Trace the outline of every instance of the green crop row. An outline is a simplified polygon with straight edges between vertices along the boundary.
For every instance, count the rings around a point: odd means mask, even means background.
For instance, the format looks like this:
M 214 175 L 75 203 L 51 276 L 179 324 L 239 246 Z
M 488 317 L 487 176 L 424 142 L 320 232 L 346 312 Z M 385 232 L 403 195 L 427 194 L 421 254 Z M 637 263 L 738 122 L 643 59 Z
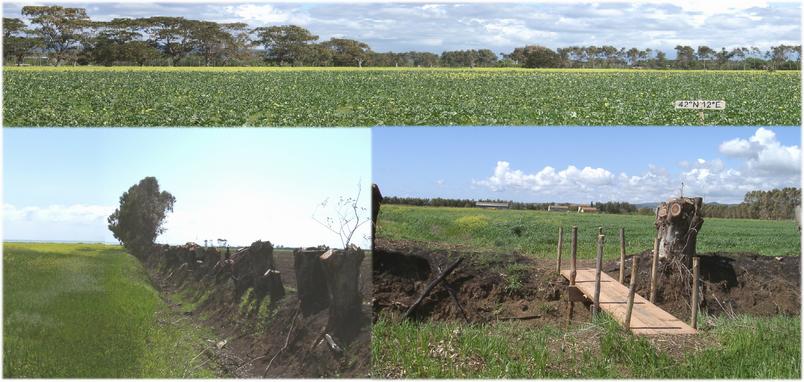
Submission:
M 492 70 L 453 69 L 385 70 L 362 69 L 344 70 L 269 70 L 49 69 L 8 69 L 4 70 L 4 122 L 6 126 L 364 126 L 391 125 L 695 125 L 701 123 L 697 111 L 674 110 L 672 101 L 686 99 L 726 100 L 727 110 L 706 112 L 704 124 L 716 125 L 800 125 L 801 72 L 610 71 Z
M 653 216 L 631 215 L 562 213 L 537 211 L 509 210 L 486 210 L 474 208 L 423 207 L 382 205 L 378 221 L 377 236 L 382 239 L 419 241 L 431 243 L 435 247 L 461 246 L 465 248 L 482 252 L 517 252 L 543 258 L 552 258 L 556 252 L 559 227 L 563 227 L 565 234 L 565 254 L 569 249 L 570 230 L 573 225 L 578 226 L 578 258 L 592 259 L 595 255 L 598 227 L 602 227 L 605 235 L 605 258 L 614 259 L 619 256 L 619 229 L 624 228 L 628 254 L 639 253 L 652 249 L 655 232 Z M 769 256 L 800 255 L 800 236 L 794 221 L 773 221 L 738 219 L 705 218 L 705 222 L 698 237 L 697 248 L 699 252 L 751 252 Z

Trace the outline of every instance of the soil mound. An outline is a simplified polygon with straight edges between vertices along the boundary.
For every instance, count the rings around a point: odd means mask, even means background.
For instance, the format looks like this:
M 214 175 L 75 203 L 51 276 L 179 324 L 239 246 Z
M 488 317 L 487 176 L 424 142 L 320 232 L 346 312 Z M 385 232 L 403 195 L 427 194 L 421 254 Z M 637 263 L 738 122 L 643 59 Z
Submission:
M 444 280 L 454 291 L 467 316 L 469 322 L 487 322 L 495 320 L 523 320 L 558 321 L 565 320 L 560 310 L 564 279 L 539 261 L 516 254 L 495 255 L 450 251 L 429 251 L 415 245 L 405 245 L 379 240 L 383 247 L 375 247 L 373 263 L 374 285 L 374 311 L 376 319 L 381 312 L 392 315 L 401 315 L 412 305 L 429 282 L 440 273 L 439 269 L 443 269 L 460 257 L 465 260 Z M 438 285 L 411 314 L 414 319 L 425 320 L 465 320 L 462 312 L 443 285 Z M 581 312 L 580 317 L 588 313 Z
M 499 254 L 473 253 L 456 250 L 428 250 L 423 243 L 378 240 L 375 245 L 373 264 L 374 286 L 374 319 L 381 313 L 396 316 L 403 314 L 413 303 L 431 280 L 458 257 L 464 257 L 464 262 L 444 280 L 452 287 L 471 322 L 488 322 L 496 320 L 526 320 L 534 325 L 564 323 L 567 317 L 566 288 L 568 281 L 555 273 L 555 261 L 534 259 L 517 254 Z M 701 255 L 701 310 L 715 316 L 725 314 L 775 315 L 779 314 L 800 315 L 800 257 L 766 257 L 748 253 L 713 253 Z M 659 276 L 656 304 L 678 318 L 686 320 L 690 315 L 691 277 L 688 271 L 681 272 L 674 264 L 663 261 L 658 266 Z M 445 287 L 438 285 L 413 312 L 412 317 L 419 320 L 464 320 L 463 315 Z M 640 255 L 637 285 L 637 293 L 647 298 L 649 294 L 649 282 L 652 256 L 647 252 Z M 618 261 L 604 263 L 603 270 L 616 279 L 619 271 Z M 575 319 L 581 321 L 589 319 L 589 309 L 575 309 Z M 629 280 L 632 255 L 626 258 L 626 285 Z M 578 267 L 594 267 L 592 260 L 578 260 Z M 568 260 L 564 260 L 563 267 L 568 267 Z
M 753 253 L 701 253 L 700 258 L 700 296 L 701 304 L 699 310 L 715 316 L 724 314 L 775 315 L 801 315 L 800 296 L 800 257 L 773 257 L 763 256 Z M 690 315 L 691 275 L 682 265 L 660 259 L 657 269 L 658 280 L 657 285 L 656 304 L 677 317 L 685 319 Z M 636 292 L 647 299 L 649 294 L 652 257 L 649 251 L 635 256 L 640 256 Z M 619 262 L 609 262 L 604 265 L 603 270 L 616 278 L 619 273 Z M 626 282 L 630 281 L 630 272 L 633 255 L 626 258 Z

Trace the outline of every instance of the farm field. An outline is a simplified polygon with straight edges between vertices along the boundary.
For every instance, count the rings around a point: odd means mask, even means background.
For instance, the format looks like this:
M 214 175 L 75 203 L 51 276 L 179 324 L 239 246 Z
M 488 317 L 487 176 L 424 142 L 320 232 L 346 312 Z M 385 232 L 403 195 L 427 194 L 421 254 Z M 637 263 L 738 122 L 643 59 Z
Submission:
M 579 227 L 579 268 L 593 267 L 594 238 L 600 225 L 607 237 L 603 271 L 615 278 L 619 267 L 617 229 L 624 226 L 628 243 L 626 269 L 632 265 L 634 256 L 640 256 L 635 292 L 641 296 L 649 296 L 653 216 L 590 214 L 381 205 L 378 221 L 374 269 L 373 377 L 381 378 L 780 378 L 797 379 L 801 377 L 799 235 L 794 222 L 706 218 L 697 243 L 698 253 L 707 253 L 701 259 L 700 299 L 697 335 L 636 336 L 626 331 L 608 313 L 593 318 L 587 303 L 576 303 L 574 318 L 568 322 L 567 281 L 554 270 L 558 227 L 563 225 L 567 233 L 573 223 Z M 656 305 L 683 321 L 690 322 L 690 280 L 663 260 L 659 265 Z M 435 287 L 408 319 L 402 318 L 425 287 L 448 264 L 460 257 L 464 261 L 444 281 L 453 289 Z M 569 251 L 569 236 L 565 236 L 565 260 Z
M 7 243 L 3 247 L 3 377 L 52 378 L 174 378 L 187 377 L 206 378 L 219 376 L 207 367 L 197 355 L 211 337 L 207 330 L 180 319 L 177 312 L 172 312 L 153 287 L 139 261 L 118 246 L 87 244 Z
M 4 72 L 4 124 L 15 127 L 38 126 L 366 126 L 391 125 L 700 125 L 698 114 L 694 111 L 673 109 L 672 101 L 682 99 L 723 99 L 728 104 L 725 111 L 707 113 L 705 123 L 713 125 L 800 125 L 801 72 L 725 71 L 575 70 L 368 68 L 171 68 L 81 67 L 73 68 L 5 67 Z
M 429 248 L 452 247 L 484 252 L 515 252 L 536 257 L 551 258 L 555 256 L 559 226 L 564 226 L 566 253 L 569 249 L 570 232 L 572 225 L 578 225 L 578 259 L 594 259 L 597 228 L 602 226 L 606 238 L 604 259 L 614 259 L 619 257 L 619 244 L 618 231 L 621 227 L 625 229 L 628 254 L 652 250 L 654 234 L 653 216 L 600 214 L 560 213 L 541 211 L 507 210 L 486 210 L 475 208 L 421 207 L 393 205 L 382 205 L 378 219 L 377 236 L 384 239 L 427 242 Z M 696 246 L 700 252 L 753 252 L 766 256 L 800 256 L 800 236 L 794 221 L 773 221 L 706 218 Z

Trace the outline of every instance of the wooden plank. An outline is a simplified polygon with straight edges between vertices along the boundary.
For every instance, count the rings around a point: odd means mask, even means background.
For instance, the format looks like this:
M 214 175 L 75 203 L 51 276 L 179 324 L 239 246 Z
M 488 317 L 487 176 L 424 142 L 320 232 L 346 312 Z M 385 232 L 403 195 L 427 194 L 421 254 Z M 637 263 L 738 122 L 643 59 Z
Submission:
M 676 334 L 695 334 L 696 330 L 639 295 L 635 293 L 631 321 L 631 329 L 634 334 L 645 335 Z M 601 309 L 607 312 L 620 323 L 624 323 L 627 308 L 628 288 L 621 284 L 605 273 L 601 273 L 601 284 L 600 293 Z M 576 287 L 586 298 L 591 300 L 594 295 L 595 268 L 576 269 Z M 561 275 L 569 280 L 570 270 L 562 270 Z

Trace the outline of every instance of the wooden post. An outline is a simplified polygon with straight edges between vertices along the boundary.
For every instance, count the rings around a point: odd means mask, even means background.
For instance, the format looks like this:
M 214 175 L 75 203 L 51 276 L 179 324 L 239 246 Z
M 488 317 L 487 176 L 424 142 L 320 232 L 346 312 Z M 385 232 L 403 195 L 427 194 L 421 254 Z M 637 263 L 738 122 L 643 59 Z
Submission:
M 622 284 L 624 283 L 624 274 L 625 268 L 624 264 L 625 260 L 625 247 L 624 228 L 620 228 L 619 232 L 620 246 L 620 258 L 619 279 L 619 283 Z
M 595 279 L 594 299 L 593 301 L 592 312 L 594 318 L 599 314 L 600 306 L 600 295 L 601 273 L 603 252 L 603 248 L 605 240 L 605 235 L 598 235 L 596 264 Z
M 695 329 L 697 329 L 698 298 L 698 289 L 699 267 L 699 257 L 695 255 L 692 259 L 693 269 L 692 293 L 691 314 L 691 326 Z
M 635 294 L 636 280 L 638 272 L 638 265 L 639 255 L 632 256 L 632 266 L 631 277 L 629 285 L 629 291 L 627 303 L 627 309 L 624 323 L 626 330 L 630 330 L 630 325 Z
M 556 272 L 560 274 L 561 268 L 561 260 L 563 241 L 563 227 L 559 227 L 559 234 L 557 250 L 557 261 Z
M 657 282 L 657 275 L 659 252 L 659 237 L 658 234 L 654 241 L 651 272 L 650 285 L 650 295 L 649 299 L 651 303 L 655 303 L 656 296 Z
M 571 232 L 571 252 L 570 277 L 569 284 L 570 282 L 570 287 L 574 287 L 577 274 L 576 264 L 577 246 L 577 226 L 573 226 Z M 575 302 L 571 299 L 568 292 L 568 298 L 570 298 L 569 307 L 568 324 L 572 321 L 573 317 L 574 310 L 574 306 Z
M 577 226 L 572 226 L 571 249 L 571 266 L 570 281 L 570 285 L 575 285 L 575 281 L 577 274 L 576 260 L 577 250 Z

